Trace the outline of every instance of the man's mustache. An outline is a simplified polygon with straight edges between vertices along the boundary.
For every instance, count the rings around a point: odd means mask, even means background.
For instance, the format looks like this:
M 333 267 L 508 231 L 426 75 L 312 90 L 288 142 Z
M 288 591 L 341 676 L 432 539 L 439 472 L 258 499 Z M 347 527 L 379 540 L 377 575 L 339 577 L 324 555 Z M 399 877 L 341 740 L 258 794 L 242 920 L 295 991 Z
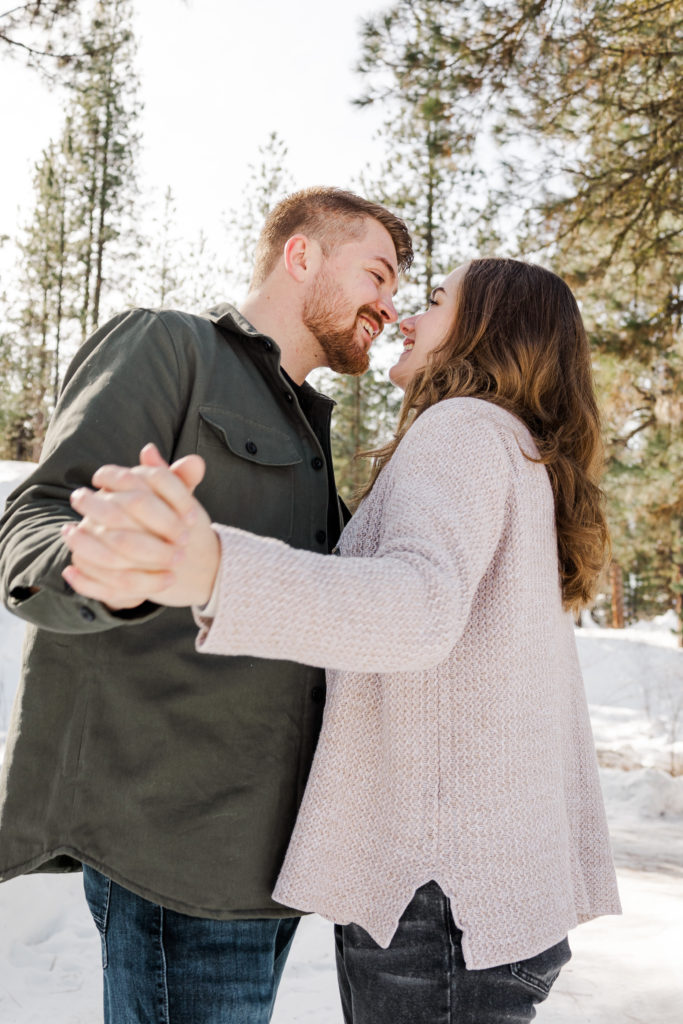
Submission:
M 364 306 L 358 310 L 357 316 L 363 316 L 372 321 L 377 326 L 377 333 L 376 338 L 384 330 L 384 322 L 382 318 L 378 316 L 377 312 L 372 307 Z

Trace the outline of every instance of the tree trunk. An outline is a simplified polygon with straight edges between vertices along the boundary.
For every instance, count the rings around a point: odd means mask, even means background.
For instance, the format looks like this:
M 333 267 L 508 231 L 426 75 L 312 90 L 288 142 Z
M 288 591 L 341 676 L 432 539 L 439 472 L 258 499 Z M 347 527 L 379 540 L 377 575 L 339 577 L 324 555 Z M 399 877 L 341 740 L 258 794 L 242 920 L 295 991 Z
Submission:
M 90 183 L 87 195 L 88 208 L 86 216 L 87 228 L 87 236 L 84 246 L 83 295 L 80 314 L 81 330 L 81 340 L 85 341 L 89 332 L 90 292 L 92 269 L 92 254 L 94 235 L 94 224 L 97 183 L 96 178 L 96 158 L 94 157 Z
M 428 160 L 428 169 L 427 204 L 426 221 L 425 254 L 426 286 L 427 295 L 431 294 L 433 287 L 434 235 L 434 206 L 435 202 L 434 187 L 434 167 L 432 151 L 431 131 L 427 138 Z
M 109 195 L 109 161 L 112 130 L 112 112 L 111 107 L 113 100 L 110 92 L 111 84 L 109 75 L 107 83 L 107 102 L 105 112 L 103 133 L 100 175 L 100 186 L 97 204 L 98 222 L 96 244 L 95 279 L 91 320 L 91 329 L 95 330 L 99 321 L 99 310 L 103 279 L 103 260 L 106 241 L 106 217 Z
M 624 608 L 623 574 L 620 566 L 616 563 L 612 562 L 610 568 L 611 597 L 612 615 L 612 627 L 618 629 L 623 629 L 625 625 Z
M 66 184 L 64 180 L 61 184 L 59 214 L 58 270 L 57 279 L 56 324 L 54 365 L 53 370 L 53 399 L 55 406 L 58 399 L 60 383 L 60 370 L 62 323 L 64 312 L 64 291 L 65 263 L 67 256 L 66 221 Z
M 679 647 L 683 648 L 683 565 L 679 564 L 676 568 L 675 587 L 675 603 L 674 605 L 678 621 L 677 641 Z

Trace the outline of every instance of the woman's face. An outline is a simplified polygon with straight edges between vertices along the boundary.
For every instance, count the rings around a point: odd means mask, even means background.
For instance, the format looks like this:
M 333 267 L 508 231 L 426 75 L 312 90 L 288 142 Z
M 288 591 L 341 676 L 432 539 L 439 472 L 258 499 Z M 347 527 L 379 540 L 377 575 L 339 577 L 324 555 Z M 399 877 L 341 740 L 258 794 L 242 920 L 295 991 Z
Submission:
M 400 328 L 405 337 L 403 351 L 398 360 L 389 371 L 389 377 L 396 386 L 404 391 L 415 372 L 425 365 L 429 353 L 440 346 L 446 338 L 454 320 L 458 293 L 469 264 L 464 264 L 454 270 L 444 279 L 443 283 L 432 291 L 425 311 L 409 317 L 401 321 Z

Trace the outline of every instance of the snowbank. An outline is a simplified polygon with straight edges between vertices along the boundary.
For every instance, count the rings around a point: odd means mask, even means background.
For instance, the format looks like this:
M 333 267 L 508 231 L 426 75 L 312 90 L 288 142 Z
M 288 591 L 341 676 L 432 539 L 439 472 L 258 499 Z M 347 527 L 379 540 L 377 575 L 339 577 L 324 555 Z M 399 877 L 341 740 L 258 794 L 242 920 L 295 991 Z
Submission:
M 683 774 L 683 649 L 677 647 L 675 613 L 671 611 L 650 622 L 643 622 L 620 631 L 598 628 L 582 628 L 576 631 L 577 644 L 591 713 L 591 720 L 600 762 L 605 766 L 622 768 L 657 767 L 664 771 Z

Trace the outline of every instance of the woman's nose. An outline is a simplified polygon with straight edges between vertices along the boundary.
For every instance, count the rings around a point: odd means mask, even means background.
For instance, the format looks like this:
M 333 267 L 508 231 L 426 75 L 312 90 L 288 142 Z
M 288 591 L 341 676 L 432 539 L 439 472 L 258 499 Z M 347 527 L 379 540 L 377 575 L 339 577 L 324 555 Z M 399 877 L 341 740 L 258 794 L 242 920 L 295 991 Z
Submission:
M 407 336 L 414 331 L 415 322 L 416 316 L 412 316 L 403 319 L 399 324 L 399 328 L 403 334 Z

